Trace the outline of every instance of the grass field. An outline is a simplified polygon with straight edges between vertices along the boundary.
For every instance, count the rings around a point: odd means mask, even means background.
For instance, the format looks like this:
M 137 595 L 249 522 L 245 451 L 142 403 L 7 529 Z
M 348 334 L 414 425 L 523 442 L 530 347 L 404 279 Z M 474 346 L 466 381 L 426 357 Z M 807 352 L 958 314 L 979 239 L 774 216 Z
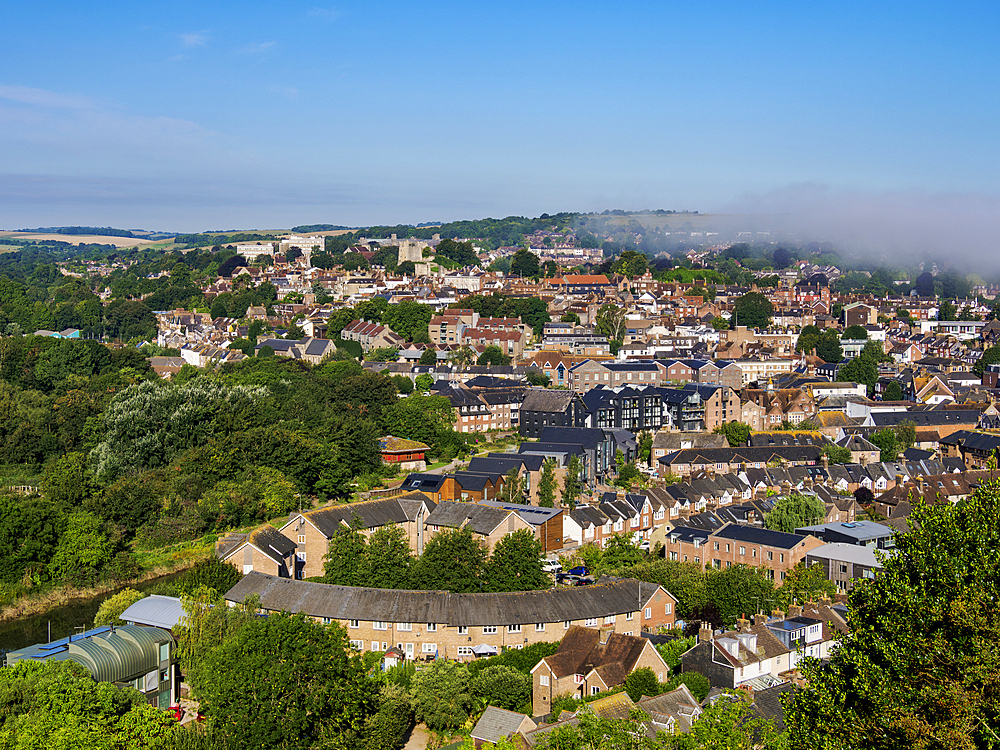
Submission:
M 119 247 L 132 247 L 140 245 L 153 245 L 161 241 L 152 241 L 139 238 L 131 238 L 112 236 L 90 235 L 69 235 L 45 233 L 0 232 L 0 242 L 5 238 L 13 238 L 27 240 L 56 240 L 73 244 L 86 243 L 110 244 Z

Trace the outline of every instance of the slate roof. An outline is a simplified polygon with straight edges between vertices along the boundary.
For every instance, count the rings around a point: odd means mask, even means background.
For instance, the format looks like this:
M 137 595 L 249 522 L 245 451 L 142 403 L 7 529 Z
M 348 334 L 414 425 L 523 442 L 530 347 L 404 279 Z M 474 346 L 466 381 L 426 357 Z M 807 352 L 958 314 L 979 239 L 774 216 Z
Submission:
M 539 471 L 542 467 L 545 457 L 540 455 L 523 453 L 498 453 L 492 452 L 487 454 L 487 458 L 504 459 L 518 460 L 523 463 L 526 469 L 530 471 Z
M 876 427 L 895 426 L 904 421 L 912 421 L 918 427 L 936 426 L 958 424 L 977 424 L 981 413 L 977 410 L 928 410 L 926 411 L 887 412 L 873 412 L 870 416 Z
M 790 549 L 802 542 L 805 537 L 797 534 L 792 534 L 755 527 L 731 524 L 714 533 L 715 537 L 765 546 L 779 547 Z
M 282 562 L 294 553 L 296 549 L 296 544 L 269 525 L 265 525 L 250 533 L 249 540 L 255 546 L 278 563 Z
M 455 626 L 501 625 L 560 622 L 639 611 L 660 586 L 627 578 L 605 584 L 514 593 L 460 594 L 438 591 L 406 591 L 337 586 L 272 576 L 254 571 L 248 574 L 226 594 L 227 601 L 239 603 L 252 594 L 260 595 L 260 606 L 265 610 L 295 613 L 341 620 L 358 619 L 368 621 L 434 623 Z
M 805 463 L 816 463 L 821 453 L 820 447 L 813 445 L 807 446 L 773 446 L 701 449 L 692 448 L 676 451 L 658 459 L 661 464 L 701 464 L 763 463 L 783 459 L 790 462 Z
M 496 744 L 502 738 L 507 737 L 518 730 L 521 725 L 528 717 L 522 714 L 490 705 L 486 709 L 471 732 L 471 738 Z
M 498 501 L 481 501 L 479 505 L 497 508 L 515 512 L 519 517 L 527 523 L 533 525 L 540 525 L 548 521 L 563 512 L 563 508 L 547 508 L 528 504 L 516 503 L 510 503 Z
M 502 508 L 492 507 L 483 504 L 445 501 L 440 503 L 425 519 L 426 525 L 450 528 L 468 528 L 474 533 L 488 535 L 500 525 L 507 517 L 511 511 Z
M 561 413 L 566 411 L 577 394 L 573 391 L 555 390 L 540 388 L 529 388 L 525 394 L 521 407 L 521 412 L 538 412 Z
M 362 527 L 368 529 L 378 528 L 386 525 L 406 522 L 415 518 L 416 509 L 421 502 L 432 508 L 434 504 L 425 494 L 417 492 L 411 492 L 405 495 L 388 498 L 382 498 L 350 504 L 337 505 L 306 512 L 301 515 L 307 519 L 328 538 L 332 538 L 341 524 L 352 526 L 355 518 L 359 519 Z
M 544 427 L 539 437 L 539 442 L 574 443 L 579 444 L 587 449 L 594 449 L 605 440 L 605 431 L 597 428 L 550 426 Z
M 684 732 L 690 731 L 694 721 L 702 712 L 697 700 L 691 693 L 687 685 L 681 684 L 677 689 L 657 696 L 641 698 L 636 705 L 649 716 L 656 724 L 665 725 L 673 717 L 675 731 Z

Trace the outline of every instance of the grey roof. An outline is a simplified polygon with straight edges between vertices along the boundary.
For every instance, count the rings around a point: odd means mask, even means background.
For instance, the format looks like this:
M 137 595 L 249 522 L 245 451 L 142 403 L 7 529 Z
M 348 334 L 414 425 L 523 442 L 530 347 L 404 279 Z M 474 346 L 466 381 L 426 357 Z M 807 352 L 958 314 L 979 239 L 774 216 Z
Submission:
M 882 564 L 876 557 L 875 550 L 871 547 L 845 543 L 830 543 L 815 548 L 807 553 L 807 560 L 816 559 L 822 559 L 846 562 L 881 568 Z
M 543 455 L 520 453 L 500 453 L 492 452 L 487 454 L 487 458 L 498 459 L 509 459 L 521 461 L 527 470 L 532 471 L 539 471 L 545 459 Z
M 513 593 L 457 594 L 440 591 L 406 591 L 337 586 L 272 576 L 254 571 L 248 574 L 226 594 L 227 601 L 242 603 L 248 595 L 258 594 L 263 610 L 284 611 L 334 619 L 475 626 L 562 622 L 638 611 L 660 587 L 654 584 L 629 579 L 588 586 Z
M 136 602 L 123 611 L 119 617 L 123 622 L 141 625 L 147 625 L 172 630 L 185 614 L 179 598 L 159 595 L 150 595 Z
M 493 743 L 497 743 L 500 739 L 504 738 L 517 731 L 523 722 L 527 719 L 525 715 L 490 705 L 486 709 L 480 719 L 472 730 L 471 737 Z
M 499 501 L 481 501 L 479 505 L 504 509 L 513 511 L 527 523 L 534 525 L 541 525 L 564 511 L 560 508 L 549 508 L 526 504 L 501 502 Z
M 478 503 L 470 503 L 446 501 L 438 504 L 425 520 L 426 525 L 453 528 L 459 528 L 468 527 L 472 532 L 485 535 L 490 533 L 505 520 L 511 511 Z
M 565 412 L 577 394 L 572 391 L 547 389 L 543 388 L 531 388 L 526 391 L 521 407 L 521 412 L 541 412 L 560 413 Z
M 731 524 L 714 533 L 716 537 L 775 547 L 793 548 L 805 538 L 801 535 L 791 534 L 754 527 Z
M 302 515 L 316 526 L 327 538 L 331 538 L 341 524 L 352 526 L 356 517 L 364 528 L 371 529 L 396 523 L 402 523 L 415 519 L 416 510 L 422 502 L 431 508 L 435 504 L 425 495 L 419 492 L 411 492 L 405 495 L 388 498 L 383 498 L 350 504 L 336 505 L 307 512 Z
M 874 539 L 891 536 L 895 533 L 892 528 L 870 521 L 858 521 L 847 523 L 832 523 L 796 528 L 795 533 L 809 534 L 816 531 L 816 536 L 822 536 L 823 532 L 831 531 L 844 536 L 864 540 Z

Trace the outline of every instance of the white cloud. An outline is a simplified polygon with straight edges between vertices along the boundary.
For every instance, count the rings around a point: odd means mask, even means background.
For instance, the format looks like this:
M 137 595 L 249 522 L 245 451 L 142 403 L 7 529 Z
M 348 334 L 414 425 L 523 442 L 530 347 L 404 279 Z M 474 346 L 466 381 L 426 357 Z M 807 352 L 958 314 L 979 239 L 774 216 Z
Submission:
M 206 46 L 209 38 L 207 32 L 202 31 L 179 34 L 179 37 L 184 47 L 201 47 Z

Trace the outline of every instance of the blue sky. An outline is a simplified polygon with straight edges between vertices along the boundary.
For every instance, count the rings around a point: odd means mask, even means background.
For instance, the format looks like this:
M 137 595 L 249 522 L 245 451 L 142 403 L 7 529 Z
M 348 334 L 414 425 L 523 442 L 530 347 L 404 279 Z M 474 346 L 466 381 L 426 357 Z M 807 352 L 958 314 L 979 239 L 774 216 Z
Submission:
M 45 2 L 6 3 L 0 56 L 0 228 L 76 224 L 187 230 L 282 227 L 319 221 L 352 225 L 615 208 L 782 212 L 802 209 L 802 195 L 812 196 L 811 210 L 837 218 L 858 205 L 887 206 L 905 220 L 932 205 L 975 206 L 992 221 L 998 217 L 1000 79 L 1000 2 L 891 2 L 475 3 Z

